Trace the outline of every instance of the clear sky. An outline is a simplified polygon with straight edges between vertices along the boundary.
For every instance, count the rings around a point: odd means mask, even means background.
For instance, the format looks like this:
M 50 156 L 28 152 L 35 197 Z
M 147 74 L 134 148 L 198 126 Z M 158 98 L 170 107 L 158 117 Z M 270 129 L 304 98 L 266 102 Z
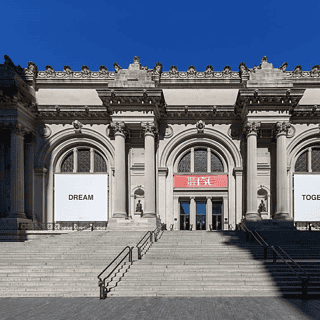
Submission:
M 212 65 L 215 71 L 221 71 L 227 64 L 236 72 L 240 63 L 245 62 L 249 68 L 260 63 L 262 56 L 266 55 L 271 63 L 278 68 L 284 61 L 289 63 L 288 70 L 293 70 L 296 65 L 301 65 L 303 70 L 310 70 L 313 65 L 320 64 L 320 0 L 290 1 L 227 1 L 176 1 L 172 0 L 152 1 L 110 1 L 94 0 L 84 1 L 56 0 L 52 1 L 38 0 L 0 0 L 1 52 L 0 63 L 6 53 L 16 64 L 26 68 L 28 61 L 32 61 L 37 65 L 39 70 L 44 70 L 46 65 L 51 65 L 56 71 L 63 70 L 63 65 L 68 65 L 75 71 L 80 71 L 82 65 L 86 65 L 93 71 L 97 71 L 100 65 L 104 65 L 110 70 L 114 70 L 112 63 L 116 62 L 123 68 L 127 68 L 135 55 L 139 56 L 141 64 L 153 68 L 156 62 L 162 62 L 164 71 L 168 71 L 171 65 L 176 65 L 180 71 L 186 71 L 189 65 L 194 65 L 198 71 L 204 71 L 207 65 Z

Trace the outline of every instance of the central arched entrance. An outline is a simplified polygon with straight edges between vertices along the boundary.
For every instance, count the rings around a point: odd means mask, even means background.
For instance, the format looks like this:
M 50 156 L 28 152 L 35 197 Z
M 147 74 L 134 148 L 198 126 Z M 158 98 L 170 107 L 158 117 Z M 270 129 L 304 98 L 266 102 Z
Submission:
M 228 188 L 227 165 L 224 159 L 215 149 L 205 146 L 200 145 L 187 148 L 177 157 L 175 165 L 174 184 L 174 196 L 177 198 L 180 205 L 180 214 L 178 218 L 180 230 L 223 230 L 223 225 L 224 217 L 228 220 L 227 207 L 226 208 L 226 213 L 223 212 L 223 198 L 228 199 Z

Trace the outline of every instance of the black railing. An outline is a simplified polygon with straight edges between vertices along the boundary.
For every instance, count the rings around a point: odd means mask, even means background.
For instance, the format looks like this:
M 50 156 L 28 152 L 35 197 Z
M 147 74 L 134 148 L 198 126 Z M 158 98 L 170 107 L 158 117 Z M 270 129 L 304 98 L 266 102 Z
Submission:
M 191 232 L 193 228 L 193 224 L 190 224 L 189 229 Z
M 137 244 L 136 246 L 138 251 L 138 259 L 141 259 L 143 250 L 146 249 L 148 244 L 149 244 L 149 248 L 153 241 L 156 242 L 158 241 L 158 237 L 161 230 L 163 230 L 163 226 L 161 223 L 161 226 L 159 226 L 152 231 L 147 231 L 146 233 Z
M 209 230 L 212 231 L 213 231 L 212 226 L 212 224 L 209 224 Z
M 301 287 L 302 294 L 303 296 L 307 296 L 307 294 L 308 284 L 310 280 L 310 276 L 290 257 L 287 252 L 286 252 L 279 246 L 270 246 L 270 247 L 273 251 L 273 263 L 277 263 L 277 256 L 279 256 L 281 260 L 285 263 L 296 276 L 300 279 L 302 288 Z M 293 263 L 293 265 L 299 269 L 304 275 L 304 276 L 299 275 L 286 260 L 276 249 L 280 249 L 282 252 L 287 258 L 289 260 Z
M 105 299 L 107 296 L 106 279 L 110 277 L 123 261 L 129 256 L 128 260 L 132 265 L 132 253 L 133 247 L 126 246 L 118 255 L 98 276 L 98 284 L 100 288 L 100 299 Z M 102 279 L 101 276 L 103 273 L 107 271 L 107 270 L 128 248 L 128 252 L 125 255 L 112 270 L 107 276 Z
M 273 263 L 277 263 L 277 256 L 285 263 L 296 276 L 300 279 L 301 283 L 301 291 L 303 296 L 307 296 L 308 292 L 308 284 L 310 280 L 310 276 L 290 257 L 288 253 L 283 250 L 280 246 L 271 246 L 264 240 L 260 234 L 256 231 L 253 232 L 246 227 L 244 223 L 241 223 L 240 225 L 242 229 L 246 232 L 246 241 L 249 241 L 251 235 L 251 240 L 255 239 L 258 244 L 264 247 L 264 259 L 267 259 L 267 249 L 269 248 L 272 250 L 273 254 Z M 303 277 L 295 271 L 289 264 L 283 256 L 283 255 L 278 252 L 277 249 L 281 250 L 284 255 L 286 256 L 287 260 L 290 260 L 296 268 L 297 268 L 303 273 Z

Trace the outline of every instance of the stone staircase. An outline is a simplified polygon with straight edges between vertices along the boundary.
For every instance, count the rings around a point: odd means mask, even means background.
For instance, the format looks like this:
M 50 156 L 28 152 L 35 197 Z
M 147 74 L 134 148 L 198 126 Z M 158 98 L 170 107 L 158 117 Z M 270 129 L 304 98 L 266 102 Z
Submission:
M 255 243 L 247 243 L 245 239 L 245 233 L 241 231 L 214 232 L 198 231 L 166 231 L 158 242 L 153 244 L 149 251 L 141 260 L 134 262 L 129 271 L 124 277 L 114 277 L 108 286 L 109 292 L 107 297 L 142 296 L 191 296 L 195 297 L 204 296 L 277 296 L 297 294 L 301 294 L 301 282 L 289 269 L 283 262 L 272 263 L 272 252 L 268 253 L 268 260 L 263 260 L 263 249 Z M 314 295 L 320 293 L 319 277 L 320 273 L 320 260 L 309 260 L 307 250 L 304 254 L 305 260 L 298 263 L 312 276 L 308 292 Z
M 98 275 L 121 251 L 126 245 L 135 246 L 145 233 L 144 231 L 128 231 L 124 232 L 110 231 L 83 231 L 79 232 L 73 232 L 56 236 L 45 237 L 31 241 L 23 242 L 0 242 L 0 297 L 99 297 Z

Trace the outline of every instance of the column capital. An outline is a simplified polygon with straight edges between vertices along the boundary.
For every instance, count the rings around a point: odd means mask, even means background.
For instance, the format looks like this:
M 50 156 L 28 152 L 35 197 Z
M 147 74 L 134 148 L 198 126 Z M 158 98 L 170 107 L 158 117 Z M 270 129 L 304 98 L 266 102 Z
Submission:
M 207 195 L 206 200 L 212 200 L 212 196 L 208 196 Z
M 275 125 L 274 129 L 275 135 L 277 138 L 280 135 L 287 135 L 289 130 L 291 127 L 291 123 L 289 122 L 277 122 Z
M 42 168 L 35 168 L 34 171 L 35 169 L 35 174 L 39 176 L 45 176 L 48 170 L 48 169 L 44 167 Z
M 192 196 L 191 195 L 190 200 L 195 200 L 195 198 L 196 197 Z
M 253 122 L 249 121 L 245 124 L 244 128 L 244 132 L 245 132 L 247 136 L 251 134 L 253 134 L 257 135 L 259 129 L 261 125 L 261 122 Z
M 26 128 L 22 125 L 19 123 L 13 123 L 9 125 L 11 135 L 15 135 L 19 136 L 24 137 L 24 135 L 28 132 Z
M 124 122 L 111 122 L 110 126 L 111 126 L 115 134 L 120 134 L 125 136 L 128 135 L 128 131 L 126 126 Z
M 145 135 L 149 134 L 152 135 L 156 135 L 158 133 L 156 124 L 153 122 L 142 122 L 141 125 L 142 129 L 143 128 Z

